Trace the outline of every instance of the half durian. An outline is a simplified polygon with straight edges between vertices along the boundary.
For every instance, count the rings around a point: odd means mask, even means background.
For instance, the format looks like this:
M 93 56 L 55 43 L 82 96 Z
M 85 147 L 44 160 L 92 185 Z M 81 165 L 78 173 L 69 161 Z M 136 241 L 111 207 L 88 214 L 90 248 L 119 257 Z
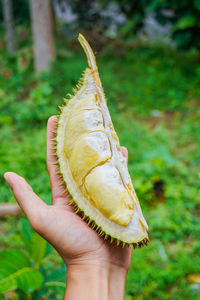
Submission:
M 114 129 L 99 76 L 94 54 L 90 46 L 83 36 L 80 33 L 78 39 L 86 54 L 88 63 L 88 68 L 84 71 L 83 76 L 78 84 L 74 95 L 69 100 L 65 100 L 65 105 L 61 108 L 61 112 L 58 121 L 57 134 L 56 139 L 57 147 L 56 151 L 61 175 L 69 193 L 72 195 L 72 201 L 79 210 L 83 212 L 84 219 L 105 238 L 110 237 L 111 241 L 116 240 L 119 245 L 120 241 L 124 244 L 132 244 L 135 246 L 140 246 L 148 243 L 147 224 L 143 216 L 138 199 L 134 190 L 128 170 L 126 160 L 123 156 L 121 150 L 118 137 Z

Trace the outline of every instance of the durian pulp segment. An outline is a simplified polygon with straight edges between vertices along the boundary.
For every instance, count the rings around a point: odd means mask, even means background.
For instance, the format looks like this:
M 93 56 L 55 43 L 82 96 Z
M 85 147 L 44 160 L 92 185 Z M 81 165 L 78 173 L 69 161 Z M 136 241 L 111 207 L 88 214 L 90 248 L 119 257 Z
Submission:
M 57 139 L 57 152 L 61 173 L 69 191 L 78 207 L 108 235 L 121 241 L 127 243 L 137 243 L 148 238 L 146 222 L 144 218 L 128 172 L 126 161 L 121 152 L 118 138 L 112 123 L 99 77 L 94 55 L 89 45 L 82 35 L 79 35 L 79 40 L 85 51 L 88 59 L 89 68 L 85 70 L 81 86 L 77 92 L 63 108 L 58 122 Z

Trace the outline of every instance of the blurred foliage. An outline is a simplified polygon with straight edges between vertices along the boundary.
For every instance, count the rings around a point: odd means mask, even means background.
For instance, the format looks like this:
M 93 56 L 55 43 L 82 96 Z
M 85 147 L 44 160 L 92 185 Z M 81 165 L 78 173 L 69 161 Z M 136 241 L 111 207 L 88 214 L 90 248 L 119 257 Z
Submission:
M 116 48 L 116 44 L 109 44 L 98 56 L 99 70 L 110 110 L 116 130 L 119 135 L 121 143 L 129 149 L 129 170 L 145 216 L 148 222 L 151 242 L 148 248 L 134 250 L 131 267 L 127 276 L 126 299 L 198 299 L 197 290 L 193 289 L 187 279 L 189 274 L 200 273 L 199 260 L 200 244 L 199 240 L 200 224 L 199 220 L 200 216 L 200 150 L 199 146 L 200 138 L 200 74 L 199 57 L 194 53 L 178 53 L 174 50 L 166 48 L 154 48 L 143 45 L 134 49 L 126 45 Z M 57 113 L 57 106 L 61 105 L 63 97 L 77 82 L 87 62 L 82 51 L 74 51 L 65 41 L 59 42 L 57 61 L 53 64 L 51 72 L 35 77 L 33 71 L 32 49 L 25 40 L 15 58 L 7 56 L 4 45 L 0 42 L 0 138 L 1 142 L 0 153 L 0 202 L 11 202 L 15 201 L 11 192 L 3 178 L 3 173 L 8 170 L 16 172 L 25 177 L 38 195 L 49 204 L 51 200 L 51 193 L 45 158 L 46 123 L 49 116 Z M 4 271 L 5 256 L 22 255 L 26 261 L 18 268 L 29 267 L 33 273 L 40 272 L 42 280 L 34 286 L 20 287 L 21 279 L 14 278 L 15 291 L 11 293 L 7 292 L 0 299 L 30 299 L 30 294 L 33 299 L 63 299 L 63 287 L 56 291 L 44 283 L 52 276 L 51 281 L 63 282 L 58 275 L 62 272 L 61 260 L 49 245 L 45 249 L 38 246 L 36 252 L 30 249 L 32 244 L 37 242 L 38 237 L 32 232 L 25 219 L 8 217 L 0 220 L 0 249 L 0 281 L 10 274 L 15 274 L 15 269 Z M 54 274 L 54 269 L 59 272 Z
M 61 294 L 56 299 L 61 299 L 65 289 L 66 273 L 65 265 L 59 261 L 53 266 L 51 262 L 52 252 L 51 246 L 47 244 L 47 242 L 31 229 L 28 219 L 22 218 L 18 224 L 19 233 L 15 233 L 18 237 L 18 248 L 20 244 L 22 249 L 7 249 L 0 251 L 0 299 L 35 299 L 33 300 L 42 299 L 43 295 L 49 299 L 55 299 L 57 294 Z M 3 238 L 3 242 L 10 242 L 10 232 L 9 235 Z
M 182 1 L 170 0 L 166 1 L 160 0 L 152 0 L 152 9 L 155 10 L 157 20 L 163 25 L 167 23 L 172 24 L 172 37 L 175 42 L 179 48 L 186 49 L 195 48 L 200 51 L 200 42 L 199 38 L 200 34 L 200 1 L 198 0 L 186 0 Z
M 29 4 L 29 0 L 12 0 L 13 9 L 14 19 L 15 17 L 15 22 L 16 24 L 25 23 L 29 23 L 30 21 L 30 13 Z M 0 20 L 4 19 L 3 18 L 2 6 L 2 2 L 1 0 L 0 7 Z
M 141 30 L 144 25 L 144 22 L 146 14 L 148 10 L 148 8 L 151 2 L 151 0 L 143 0 L 139 1 L 135 0 L 114 0 L 113 3 L 115 3 L 119 6 L 120 10 L 125 16 L 126 18 L 126 22 L 120 26 L 119 27 L 119 31 L 122 36 L 125 37 L 135 34 L 136 34 Z
M 52 5 L 59 6 L 62 12 L 66 14 L 70 7 L 75 19 L 64 26 L 66 35 L 68 36 L 81 31 L 87 31 L 93 38 L 96 33 L 96 37 L 105 43 L 107 40 L 101 36 L 112 36 L 117 34 L 113 33 L 111 28 L 116 27 L 118 36 L 124 39 L 133 37 L 140 32 L 144 24 L 145 18 L 149 13 L 153 13 L 156 19 L 161 25 L 170 24 L 171 26 L 171 37 L 174 41 L 179 49 L 195 49 L 200 50 L 200 42 L 199 38 L 200 34 L 200 23 L 199 19 L 200 13 L 200 0 L 186 0 L 182 1 L 170 0 L 143 0 L 139 1 L 135 0 L 113 0 L 109 1 L 103 0 L 97 0 L 93 1 L 85 0 L 77 0 L 73 1 L 67 0 L 52 0 Z M 29 0 L 13 0 L 13 10 L 16 24 L 26 23 L 30 23 L 30 17 Z M 2 5 L 0 5 L 0 20 L 2 20 Z M 123 16 L 123 21 L 119 22 L 118 17 L 119 14 Z
M 182 1 L 170 0 L 171 1 L 163 0 L 143 0 L 139 1 L 135 0 L 114 0 L 110 1 L 100 0 L 91 1 L 87 0 L 78 0 L 74 1 L 64 0 L 57 0 L 56 2 L 64 9 L 63 3 L 67 3 L 67 6 L 71 8 L 76 17 L 71 26 L 80 32 L 80 28 L 90 32 L 95 30 L 96 32 L 110 36 L 109 29 L 113 24 L 117 25 L 117 34 L 123 38 L 130 38 L 138 34 L 143 27 L 145 18 L 149 13 L 153 14 L 158 22 L 162 25 L 170 24 L 171 26 L 170 30 L 172 41 L 173 39 L 179 49 L 196 49 L 200 50 L 200 42 L 199 38 L 200 34 L 200 24 L 199 20 L 200 12 L 200 0 L 186 0 Z M 120 14 L 124 16 L 124 21 L 117 23 L 117 14 Z M 117 9 L 115 9 L 115 13 L 112 13 L 113 8 L 113 4 Z
M 102 11 L 105 9 L 107 9 L 109 4 L 108 1 L 102 0 L 91 1 L 89 0 L 78 0 L 74 1 L 64 0 L 57 0 L 58 4 L 62 6 L 63 2 L 67 3 L 68 6 L 71 7 L 72 11 L 76 16 L 76 21 L 77 27 L 82 28 L 89 30 L 93 30 L 95 24 L 95 28 L 100 27 L 102 31 L 106 29 L 110 24 L 111 19 L 109 17 L 103 16 Z
M 105 33 L 113 23 L 117 23 L 117 13 L 121 14 L 125 17 L 123 22 L 118 27 L 120 34 L 124 37 L 135 34 L 141 29 L 144 24 L 144 19 L 146 12 L 147 8 L 151 1 L 147 0 L 138 1 L 136 0 L 132 1 L 128 0 L 111 0 L 113 1 L 99 0 L 92 1 L 86 0 L 78 0 L 74 1 L 66 0 L 59 0 L 55 1 L 61 8 L 61 10 L 65 11 L 66 7 L 64 4 L 71 8 L 76 17 L 76 18 L 71 26 L 77 27 L 78 31 L 82 28 L 82 30 L 93 31 L 93 30 L 97 31 L 101 33 Z M 113 8 L 115 12 L 113 14 Z

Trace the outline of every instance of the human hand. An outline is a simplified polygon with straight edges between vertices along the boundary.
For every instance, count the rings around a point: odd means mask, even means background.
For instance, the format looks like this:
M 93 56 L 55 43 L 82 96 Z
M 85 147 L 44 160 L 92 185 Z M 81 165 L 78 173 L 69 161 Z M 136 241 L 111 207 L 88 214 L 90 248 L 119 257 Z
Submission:
M 95 280 L 100 274 L 109 280 L 110 284 L 114 281 L 116 285 L 123 285 L 122 290 L 124 290 L 124 285 L 126 276 L 130 263 L 132 247 L 122 247 L 115 244 L 103 239 L 82 220 L 79 215 L 75 214 L 72 206 L 68 205 L 72 197 L 68 194 L 64 193 L 65 187 L 60 185 L 60 180 L 58 175 L 56 175 L 57 170 L 57 166 L 54 164 L 57 160 L 52 151 L 53 145 L 52 138 L 56 137 L 53 132 L 56 128 L 56 116 L 52 116 L 48 121 L 47 130 L 47 165 L 52 191 L 52 205 L 48 205 L 36 195 L 28 184 L 25 179 L 14 173 L 8 172 L 4 174 L 5 179 L 12 189 L 14 195 L 18 203 L 28 218 L 32 228 L 50 243 L 56 249 L 63 259 L 66 264 L 68 271 L 68 278 L 71 278 L 70 290 L 72 288 L 75 278 L 83 276 L 89 280 Z M 128 160 L 128 154 L 126 148 L 122 147 L 123 154 Z M 120 299 L 118 294 L 114 299 Z M 93 282 L 93 286 L 98 283 Z

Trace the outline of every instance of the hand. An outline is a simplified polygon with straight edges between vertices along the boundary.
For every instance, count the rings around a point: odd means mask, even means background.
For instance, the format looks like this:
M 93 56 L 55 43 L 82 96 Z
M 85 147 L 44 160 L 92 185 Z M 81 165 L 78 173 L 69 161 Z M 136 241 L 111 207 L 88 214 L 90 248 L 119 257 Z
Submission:
M 56 174 L 57 170 L 57 166 L 53 164 L 56 160 L 56 156 L 52 156 L 53 151 L 51 149 L 53 146 L 51 139 L 55 137 L 55 133 L 51 133 L 57 128 L 55 124 L 57 120 L 56 116 L 52 116 L 48 121 L 47 130 L 47 165 L 52 191 L 52 205 L 48 205 L 35 194 L 30 186 L 25 179 L 14 173 L 8 172 L 4 174 L 5 179 L 12 189 L 14 195 L 18 203 L 28 218 L 32 228 L 50 243 L 56 249 L 63 259 L 68 269 L 68 279 L 70 269 L 72 274 L 81 274 L 82 269 L 85 277 L 85 270 L 92 270 L 95 274 L 103 271 L 105 277 L 110 275 L 114 272 L 123 276 L 124 280 L 120 279 L 124 283 L 125 279 L 130 263 L 132 247 L 121 247 L 104 240 L 81 219 L 78 215 L 74 213 L 73 208 L 69 204 L 71 197 L 69 194 L 64 193 L 65 187 L 60 185 L 60 178 Z M 128 154 L 126 148 L 122 147 L 123 154 L 128 160 Z M 115 277 L 115 281 L 121 278 L 120 276 Z

